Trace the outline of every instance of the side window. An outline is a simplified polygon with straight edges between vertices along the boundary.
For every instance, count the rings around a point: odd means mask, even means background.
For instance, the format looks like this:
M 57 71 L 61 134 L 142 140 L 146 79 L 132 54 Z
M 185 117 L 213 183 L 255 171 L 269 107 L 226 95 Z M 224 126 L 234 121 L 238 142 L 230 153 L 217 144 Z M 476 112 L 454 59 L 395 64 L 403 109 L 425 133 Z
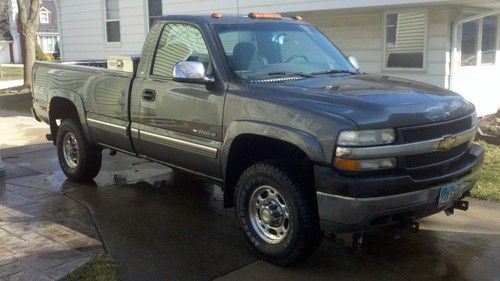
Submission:
M 209 53 L 202 35 L 198 28 L 194 26 L 186 24 L 166 24 L 162 31 L 156 52 L 151 74 L 157 76 L 172 78 L 173 70 L 174 66 L 179 62 L 184 61 L 193 61 L 202 62 L 207 67 L 210 60 Z

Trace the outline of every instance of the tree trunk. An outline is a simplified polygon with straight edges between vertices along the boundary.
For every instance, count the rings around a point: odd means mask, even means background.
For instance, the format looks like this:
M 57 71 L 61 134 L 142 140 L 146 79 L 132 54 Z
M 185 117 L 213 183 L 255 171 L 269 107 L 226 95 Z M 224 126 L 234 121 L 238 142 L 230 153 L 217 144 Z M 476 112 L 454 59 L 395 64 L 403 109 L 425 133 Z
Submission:
M 24 41 L 24 55 L 25 53 L 24 62 L 24 86 L 30 88 L 32 87 L 32 75 L 33 67 L 36 57 L 35 53 L 36 43 L 36 34 L 31 33 L 27 33 L 25 36 Z
M 24 51 L 24 86 L 31 89 L 32 85 L 32 70 L 35 60 L 36 36 L 38 30 L 39 24 L 39 15 L 41 0 L 17 0 L 18 8 L 18 20 L 24 41 L 24 46 L 22 47 Z

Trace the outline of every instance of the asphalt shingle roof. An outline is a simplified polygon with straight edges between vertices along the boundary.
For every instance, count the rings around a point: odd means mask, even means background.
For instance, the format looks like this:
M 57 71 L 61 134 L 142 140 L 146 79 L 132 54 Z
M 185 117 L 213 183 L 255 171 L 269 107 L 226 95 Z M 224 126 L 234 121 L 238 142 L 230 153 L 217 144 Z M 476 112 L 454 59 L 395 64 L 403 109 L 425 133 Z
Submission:
M 39 27 L 38 32 L 49 33 L 58 33 L 58 17 L 57 10 L 55 4 L 52 0 L 42 0 L 42 4 L 41 7 L 45 7 L 46 9 L 50 11 L 50 20 L 48 24 L 46 24 L 40 23 Z

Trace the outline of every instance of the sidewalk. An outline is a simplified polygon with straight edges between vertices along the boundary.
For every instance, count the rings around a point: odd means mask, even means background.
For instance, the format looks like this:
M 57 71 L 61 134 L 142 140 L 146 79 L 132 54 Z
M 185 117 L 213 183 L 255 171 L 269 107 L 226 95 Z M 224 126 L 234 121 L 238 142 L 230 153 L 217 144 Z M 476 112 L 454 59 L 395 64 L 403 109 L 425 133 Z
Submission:
M 26 114 L 10 111 L 0 110 L 0 146 L 2 159 L 6 170 L 6 177 L 0 178 L 0 280 L 58 280 L 87 262 L 103 250 L 92 218 L 87 209 L 64 194 L 69 188 L 57 190 L 54 180 L 62 176 L 53 172 L 58 168 L 53 155 L 55 153 L 53 145 L 47 142 L 44 137 L 49 130 L 48 126 L 37 122 L 30 116 L 22 116 Z M 22 156 L 31 155 L 37 151 L 50 152 L 31 161 L 25 161 Z M 78 186 L 72 185 L 72 189 Z
M 20 79 L 22 80 L 0 80 L 0 90 L 9 88 L 14 87 L 22 86 L 24 82 L 24 80 Z

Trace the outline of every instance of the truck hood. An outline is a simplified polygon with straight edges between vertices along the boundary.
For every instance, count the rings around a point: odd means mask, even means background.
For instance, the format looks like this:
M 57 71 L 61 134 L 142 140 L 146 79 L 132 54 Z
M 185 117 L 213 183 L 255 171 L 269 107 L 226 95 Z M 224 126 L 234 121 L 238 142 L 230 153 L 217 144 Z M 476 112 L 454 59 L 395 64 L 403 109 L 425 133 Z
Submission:
M 281 104 L 329 115 L 340 115 L 353 121 L 362 129 L 396 127 L 400 127 L 444 121 L 474 113 L 474 106 L 456 93 L 438 87 L 409 80 L 385 76 L 363 75 L 355 75 L 353 76 L 321 77 L 275 83 L 249 83 L 250 92 L 258 98 Z

